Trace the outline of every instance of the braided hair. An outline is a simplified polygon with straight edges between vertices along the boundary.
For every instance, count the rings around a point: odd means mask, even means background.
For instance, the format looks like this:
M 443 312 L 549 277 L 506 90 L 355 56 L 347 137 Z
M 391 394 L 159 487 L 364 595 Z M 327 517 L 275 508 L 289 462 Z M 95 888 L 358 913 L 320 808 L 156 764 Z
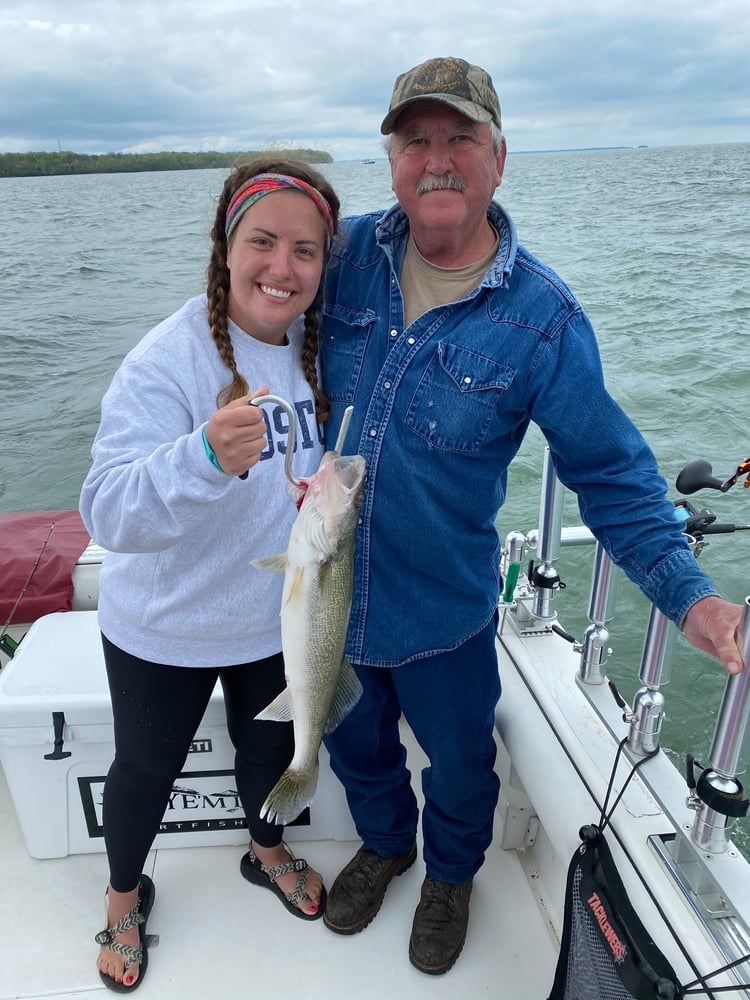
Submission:
M 330 207 L 335 232 L 338 226 L 340 202 L 332 187 L 322 175 L 303 162 L 270 155 L 256 157 L 247 162 L 234 167 L 226 179 L 218 201 L 215 219 L 211 234 L 211 252 L 207 272 L 207 298 L 209 327 L 220 356 L 231 374 L 231 380 L 217 395 L 217 406 L 222 406 L 249 393 L 248 382 L 237 368 L 228 325 L 230 274 L 227 264 L 227 242 L 225 227 L 227 209 L 234 195 L 242 185 L 259 173 L 280 173 L 303 180 L 317 189 Z M 319 344 L 319 314 L 322 301 L 322 280 L 315 299 L 304 313 L 304 334 L 301 355 L 303 373 L 312 390 L 315 399 L 316 417 L 319 422 L 327 420 L 330 414 L 330 404 L 327 396 L 318 382 L 317 363 Z

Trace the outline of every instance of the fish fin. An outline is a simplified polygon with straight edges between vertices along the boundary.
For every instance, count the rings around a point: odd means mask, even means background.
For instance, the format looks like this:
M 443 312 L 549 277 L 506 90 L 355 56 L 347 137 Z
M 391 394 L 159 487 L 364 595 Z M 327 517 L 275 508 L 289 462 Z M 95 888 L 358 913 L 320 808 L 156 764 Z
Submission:
M 354 669 L 348 661 L 343 660 L 339 682 L 333 699 L 324 731 L 327 734 L 333 731 L 355 706 L 363 693 L 363 689 Z
M 289 688 L 287 687 L 268 705 L 254 717 L 257 720 L 285 722 L 293 721 L 292 706 Z
M 288 603 L 296 596 L 297 590 L 301 585 L 304 577 L 304 570 L 300 567 L 290 572 L 285 582 L 284 603 Z
M 288 562 L 286 553 L 282 553 L 277 555 L 255 559 L 251 561 L 251 565 L 261 569 L 279 572 L 285 572 L 288 566 Z
M 317 758 L 313 767 L 307 770 L 300 771 L 289 768 L 283 773 L 261 807 L 260 818 L 278 825 L 286 825 L 294 821 L 306 807 L 311 804 L 317 787 L 319 767 Z

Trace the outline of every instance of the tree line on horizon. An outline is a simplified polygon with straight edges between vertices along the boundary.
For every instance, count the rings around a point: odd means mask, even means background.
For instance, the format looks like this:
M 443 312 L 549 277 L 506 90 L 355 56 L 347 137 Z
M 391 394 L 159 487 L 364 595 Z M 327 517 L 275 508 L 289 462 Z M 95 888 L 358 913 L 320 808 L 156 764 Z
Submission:
M 71 151 L 11 153 L 0 153 L 0 177 L 45 176 L 79 174 L 200 169 L 222 167 L 230 167 L 259 155 L 276 154 L 297 159 L 309 163 L 333 163 L 333 157 L 325 151 L 306 149 L 275 149 L 262 151 L 228 152 L 164 152 L 139 154 L 131 153 L 78 154 Z

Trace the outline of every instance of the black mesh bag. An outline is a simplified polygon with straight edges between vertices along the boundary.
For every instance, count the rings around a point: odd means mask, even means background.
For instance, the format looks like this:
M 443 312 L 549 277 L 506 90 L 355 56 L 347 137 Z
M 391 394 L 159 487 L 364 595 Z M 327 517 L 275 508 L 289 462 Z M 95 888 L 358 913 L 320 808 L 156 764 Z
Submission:
M 554 982 L 549 1000 L 676 1000 L 685 996 L 673 969 L 651 938 L 630 903 L 604 836 L 599 827 L 592 825 L 581 828 L 582 844 L 573 857 L 568 870 L 562 941 Z
M 675 1000 L 694 995 L 702 995 L 713 999 L 716 995 L 737 990 L 750 990 L 750 983 L 710 987 L 707 982 L 720 974 L 747 964 L 750 959 L 749 953 L 708 973 L 699 974 L 689 954 L 672 928 L 673 937 L 697 978 L 681 986 L 671 965 L 648 933 L 631 904 L 603 833 L 635 772 L 659 751 L 655 749 L 633 765 L 610 810 L 608 806 L 616 772 L 627 738 L 619 744 L 598 825 L 585 825 L 579 832 L 581 844 L 570 862 L 567 878 L 562 941 L 553 986 L 548 1000 Z

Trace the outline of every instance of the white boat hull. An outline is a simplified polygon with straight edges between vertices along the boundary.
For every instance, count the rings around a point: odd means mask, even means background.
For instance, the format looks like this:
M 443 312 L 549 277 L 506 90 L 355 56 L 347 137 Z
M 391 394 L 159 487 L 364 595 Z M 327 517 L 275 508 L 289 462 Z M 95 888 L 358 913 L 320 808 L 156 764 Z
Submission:
M 578 681 L 579 655 L 569 643 L 546 627 L 531 631 L 509 614 L 503 616 L 497 647 L 503 694 L 496 714 L 500 795 L 493 844 L 475 881 L 468 938 L 461 959 L 445 977 L 426 977 L 410 966 L 406 947 L 424 870 L 421 861 L 390 885 L 380 915 L 363 933 L 346 938 L 289 916 L 272 894 L 246 884 L 238 874 L 244 843 L 153 848 L 146 869 L 157 885 L 157 900 L 148 929 L 159 937 L 140 996 L 162 1000 L 243 996 L 248 992 L 332 1000 L 474 996 L 545 999 L 552 985 L 563 927 L 567 869 L 583 825 L 599 821 L 619 743 L 628 727 L 606 684 L 584 685 Z M 683 983 L 710 973 L 750 949 L 750 866 L 730 840 L 727 851 L 710 857 L 690 845 L 692 818 L 684 779 L 662 752 L 638 770 L 614 811 L 606 836 L 633 906 Z M 4 863 L 4 889 L 0 912 L 0 934 L 6 946 L 0 969 L 0 998 L 100 998 L 103 987 L 94 966 L 94 933 L 99 930 L 107 863 L 102 853 L 77 853 L 41 861 L 30 854 L 6 780 L 0 774 L 0 834 Z M 329 884 L 358 847 L 358 840 L 294 840 L 295 853 L 308 857 Z M 74 617 L 96 606 L 98 569 L 103 553 L 92 545 L 74 569 Z M 40 822 L 72 824 L 67 804 L 57 816 L 51 798 L 33 780 L 23 793 L 41 796 Z M 403 734 L 416 789 L 425 758 L 405 724 Z M 710 985 L 732 987 L 749 976 L 746 965 L 713 978 Z M 616 773 L 611 805 L 634 763 L 624 756 Z M 733 999 L 750 995 L 737 987 L 722 995 Z

